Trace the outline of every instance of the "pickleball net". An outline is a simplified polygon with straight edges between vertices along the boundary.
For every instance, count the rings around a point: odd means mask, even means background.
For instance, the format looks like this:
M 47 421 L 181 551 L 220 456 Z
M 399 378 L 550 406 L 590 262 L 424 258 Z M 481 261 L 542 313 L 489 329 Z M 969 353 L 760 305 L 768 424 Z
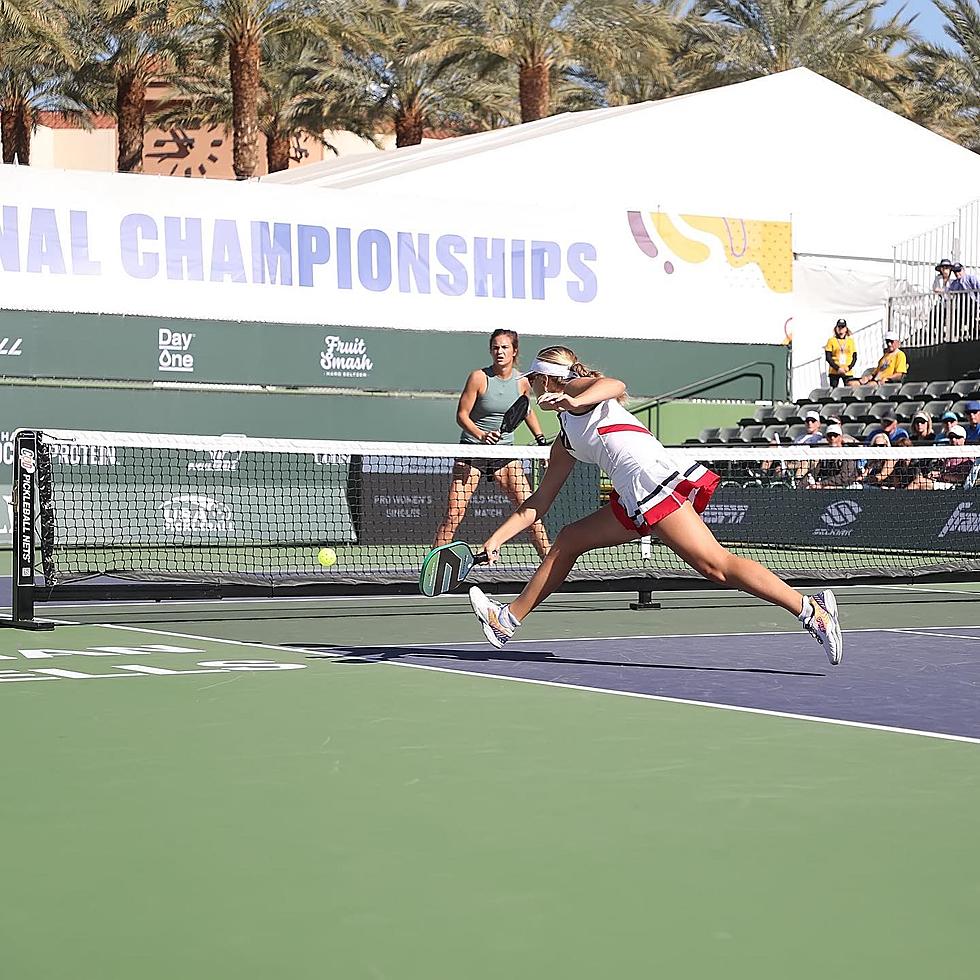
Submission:
M 34 467 L 32 566 L 37 599 L 56 598 L 72 585 L 95 582 L 106 594 L 148 584 L 181 584 L 184 594 L 218 594 L 222 587 L 275 591 L 406 591 L 416 584 L 420 565 L 452 505 L 472 490 L 465 516 L 452 537 L 478 546 L 514 509 L 513 491 L 537 487 L 546 469 L 549 448 L 301 440 L 53 430 L 21 432 L 15 459 L 14 501 L 26 509 L 23 467 Z M 801 446 L 702 446 L 671 450 L 684 463 L 700 460 L 722 478 L 703 518 L 721 542 L 736 553 L 762 561 L 787 580 L 801 582 L 979 573 L 980 569 L 980 447 L 832 448 Z M 582 555 L 569 579 L 571 584 L 637 588 L 675 580 L 701 582 L 696 573 L 654 537 Z M 607 504 L 609 483 L 595 466 L 578 463 L 542 523 L 551 543 L 561 528 Z M 473 571 L 473 582 L 520 583 L 531 574 L 539 559 L 530 533 L 503 548 L 501 561 Z M 337 554 L 333 565 L 318 560 L 324 547 Z

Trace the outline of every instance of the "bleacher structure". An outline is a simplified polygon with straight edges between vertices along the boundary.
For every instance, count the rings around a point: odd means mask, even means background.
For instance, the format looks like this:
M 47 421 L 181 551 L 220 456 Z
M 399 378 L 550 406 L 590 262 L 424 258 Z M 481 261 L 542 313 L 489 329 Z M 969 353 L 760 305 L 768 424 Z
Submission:
M 825 423 L 833 418 L 840 419 L 844 435 L 860 440 L 881 426 L 881 418 L 893 417 L 906 426 L 918 412 L 923 412 L 931 417 L 934 425 L 940 423 L 944 413 L 952 411 L 962 421 L 966 419 L 966 403 L 972 400 L 980 400 L 980 371 L 971 371 L 960 380 L 944 380 L 844 387 L 824 387 L 813 389 L 807 397 L 791 402 L 760 406 L 753 416 L 742 418 L 736 426 L 703 429 L 698 437 L 686 439 L 686 444 L 746 444 L 767 445 L 776 442 L 790 442 L 806 432 L 805 415 L 814 410 Z

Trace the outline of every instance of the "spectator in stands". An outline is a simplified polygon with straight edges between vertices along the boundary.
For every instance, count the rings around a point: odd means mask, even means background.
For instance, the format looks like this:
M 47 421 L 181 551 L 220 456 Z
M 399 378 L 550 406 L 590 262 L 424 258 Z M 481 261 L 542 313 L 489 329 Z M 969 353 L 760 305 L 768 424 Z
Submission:
M 934 267 L 937 274 L 933 282 L 932 289 L 933 293 L 938 294 L 945 293 L 951 281 L 951 275 L 953 268 L 953 263 L 948 259 L 943 259 Z
M 930 490 L 957 489 L 963 486 L 973 466 L 973 460 L 965 457 L 959 458 L 952 457 L 933 461 L 934 465 L 927 469 L 925 473 L 919 473 L 909 483 L 907 488 L 911 490 L 923 489 Z M 951 443 L 954 447 L 966 445 L 966 430 L 958 424 L 952 424 L 947 428 Z
M 806 427 L 806 431 L 798 436 L 793 440 L 794 444 L 803 444 L 814 445 L 824 442 L 824 437 L 821 431 L 821 420 L 819 414 L 815 411 L 811 410 L 805 414 L 804 419 Z
M 975 444 L 980 443 L 980 401 L 969 401 L 965 407 L 969 417 L 968 422 L 965 427 L 965 436 L 967 444 Z
M 917 412 L 913 417 L 911 424 L 911 437 L 913 442 L 934 441 L 934 435 L 931 416 L 923 412 Z
M 825 456 L 818 460 L 814 468 L 809 475 L 808 487 L 813 489 L 860 486 L 860 473 L 857 461 Z M 840 448 L 843 443 L 843 431 L 840 425 L 831 423 L 826 428 L 826 439 L 831 448 Z
M 891 472 L 881 485 L 891 489 L 902 489 L 907 488 L 909 484 L 921 477 L 920 466 L 921 461 L 913 458 L 898 458 L 894 462 Z M 897 448 L 909 448 L 913 445 L 910 437 L 906 435 L 894 439 L 891 445 Z
M 895 332 L 890 330 L 884 334 L 884 352 L 877 365 L 874 369 L 863 374 L 857 383 L 862 385 L 871 384 L 878 385 L 883 383 L 902 382 L 908 370 L 908 363 L 906 355 L 900 348 L 900 336 Z
M 935 430 L 934 439 L 934 443 L 939 444 L 946 444 L 950 443 L 949 430 L 951 426 L 958 423 L 958 419 L 955 413 L 948 411 L 942 414 L 940 428 Z
M 869 445 L 876 445 L 879 435 L 883 435 L 889 440 L 889 444 L 895 445 L 898 440 L 903 438 L 908 439 L 909 435 L 907 430 L 898 426 L 897 419 L 891 416 L 887 416 L 880 419 L 880 428 L 873 431 L 866 436 L 866 443 Z
M 952 265 L 952 270 L 955 278 L 948 285 L 947 292 L 961 292 L 966 291 L 975 293 L 980 291 L 980 280 L 975 276 L 967 272 L 961 263 L 957 262 Z
M 837 320 L 833 333 L 825 346 L 825 355 L 828 365 L 828 382 L 831 387 L 850 384 L 854 381 L 853 370 L 857 360 L 856 345 L 846 320 L 842 318 Z
M 829 424 L 835 424 L 841 427 L 843 433 L 842 438 L 843 445 L 856 445 L 860 443 L 860 440 L 850 435 L 843 431 L 844 421 L 840 416 L 832 416 L 827 419 Z
M 880 489 L 886 480 L 890 477 L 895 465 L 895 459 L 871 459 L 865 461 L 863 479 L 865 486 L 874 489 Z M 869 445 L 875 448 L 885 448 L 890 446 L 889 436 L 883 431 L 879 431 L 872 436 Z

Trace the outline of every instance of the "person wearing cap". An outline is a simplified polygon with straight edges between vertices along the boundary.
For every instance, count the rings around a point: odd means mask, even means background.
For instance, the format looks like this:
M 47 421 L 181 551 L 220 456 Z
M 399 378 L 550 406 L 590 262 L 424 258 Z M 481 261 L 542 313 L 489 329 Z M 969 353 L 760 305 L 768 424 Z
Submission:
M 824 442 L 824 437 L 821 431 L 821 420 L 819 414 L 812 410 L 805 413 L 804 420 L 806 427 L 806 431 L 798 436 L 793 440 L 794 444 L 802 444 L 815 445 Z
M 920 473 L 908 483 L 907 490 L 945 490 L 962 488 L 973 467 L 974 460 L 967 457 L 951 457 L 933 461 L 936 464 L 924 473 Z M 966 442 L 966 430 L 960 424 L 954 423 L 947 426 L 951 444 L 955 447 L 964 446 Z
M 934 444 L 950 444 L 949 430 L 951 426 L 958 423 L 958 419 L 955 413 L 948 411 L 942 414 L 940 427 L 934 431 Z
M 811 489 L 818 489 L 860 486 L 860 472 L 857 460 L 837 458 L 833 455 L 821 456 L 809 476 L 807 486 Z M 840 448 L 843 444 L 843 428 L 838 424 L 832 423 L 826 426 L 825 434 L 826 440 L 831 449 Z
M 874 369 L 863 374 L 859 381 L 860 385 L 873 384 L 877 385 L 883 383 L 903 381 L 908 371 L 908 361 L 904 352 L 900 348 L 900 336 L 895 332 L 890 330 L 884 334 L 884 352 L 877 365 Z
M 944 258 L 934 267 L 937 274 L 933 282 L 932 287 L 933 293 L 940 294 L 945 293 L 950 284 L 953 265 L 951 260 Z
M 961 263 L 955 262 L 952 267 L 953 277 L 947 288 L 948 298 L 954 323 L 958 324 L 962 327 L 968 327 L 976 322 L 980 295 L 980 282 L 977 277 L 967 272 Z M 950 339 L 971 339 L 967 337 L 954 337 Z
M 931 416 L 924 412 L 919 411 L 913 416 L 911 424 L 911 437 L 914 442 L 928 441 L 930 442 L 934 441 L 934 435 Z
M 968 444 L 975 444 L 980 443 L 980 401 L 968 401 L 965 407 L 968 417 L 968 421 L 965 427 L 965 439 Z
M 836 321 L 833 334 L 825 346 L 825 357 L 828 364 L 828 382 L 831 387 L 835 387 L 839 384 L 846 385 L 851 384 L 854 380 L 852 373 L 857 360 L 857 354 L 856 345 L 849 328 L 846 319 L 841 318 Z
M 868 445 L 876 445 L 876 436 L 883 435 L 887 437 L 891 445 L 896 444 L 899 439 L 906 439 L 910 438 L 908 431 L 904 428 L 899 426 L 896 418 L 892 416 L 887 416 L 880 419 L 880 427 L 867 434 L 864 442 Z

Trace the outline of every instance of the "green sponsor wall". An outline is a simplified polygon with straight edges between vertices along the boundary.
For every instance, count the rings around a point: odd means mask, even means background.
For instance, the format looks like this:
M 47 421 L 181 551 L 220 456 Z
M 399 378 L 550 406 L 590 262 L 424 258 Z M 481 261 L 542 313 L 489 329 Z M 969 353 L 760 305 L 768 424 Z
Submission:
M 368 327 L 177 320 L 131 316 L 40 313 L 0 311 L 0 377 L 251 384 L 389 391 L 438 392 L 458 391 L 468 372 L 487 363 L 487 338 L 484 334 L 396 330 Z M 598 338 L 574 339 L 578 355 L 606 373 L 622 378 L 636 396 L 657 395 L 752 362 L 765 362 L 751 369 L 762 379 L 750 377 L 732 381 L 710 393 L 714 398 L 780 398 L 786 395 L 787 348 L 780 346 Z M 524 360 L 556 339 L 526 334 L 522 339 Z

